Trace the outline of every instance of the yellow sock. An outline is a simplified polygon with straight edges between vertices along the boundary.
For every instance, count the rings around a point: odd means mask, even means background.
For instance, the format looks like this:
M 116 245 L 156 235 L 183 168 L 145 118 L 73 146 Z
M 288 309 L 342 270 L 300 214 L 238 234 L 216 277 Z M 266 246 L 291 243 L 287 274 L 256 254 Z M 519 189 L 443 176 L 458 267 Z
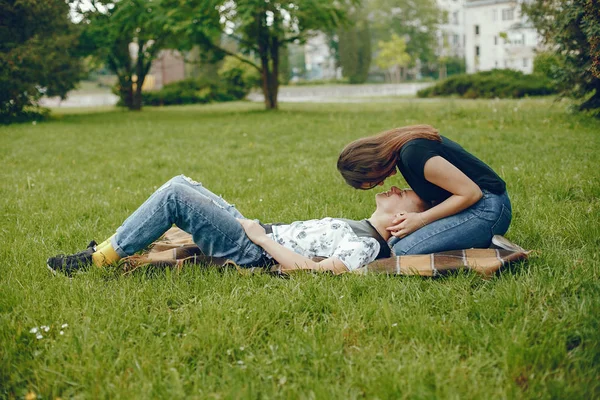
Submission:
M 114 235 L 115 237 L 114 233 L 113 235 L 101 243 L 96 246 L 97 249 L 99 249 L 106 246 L 107 245 L 111 244 L 111 240 Z
M 96 251 L 92 255 L 92 261 L 96 266 L 101 267 L 111 264 L 117 261 L 121 258 L 109 242 L 109 243 L 102 247 L 98 246 Z

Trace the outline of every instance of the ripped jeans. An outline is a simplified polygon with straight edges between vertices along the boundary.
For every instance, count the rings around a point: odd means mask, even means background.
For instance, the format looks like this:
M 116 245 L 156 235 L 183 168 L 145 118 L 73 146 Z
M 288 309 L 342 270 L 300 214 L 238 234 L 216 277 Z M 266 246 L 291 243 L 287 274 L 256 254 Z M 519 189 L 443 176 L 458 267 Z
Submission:
M 453 250 L 472 248 L 485 248 L 489 246 L 494 235 L 502 235 L 508 230 L 512 217 L 512 206 L 507 192 L 495 194 L 483 189 L 483 197 L 476 203 L 470 207 L 456 214 L 433 222 L 401 239 L 393 237 L 388 241 L 395 255 L 425 254 Z
M 194 241 L 205 255 L 227 258 L 242 266 L 250 267 L 268 265 L 269 260 L 262 248 L 251 241 L 237 220 L 246 218 L 236 208 L 198 183 L 183 175 L 171 179 L 154 192 L 117 230 L 111 241 L 112 246 L 121 257 L 126 257 L 144 249 L 165 233 L 173 224 L 192 235 Z

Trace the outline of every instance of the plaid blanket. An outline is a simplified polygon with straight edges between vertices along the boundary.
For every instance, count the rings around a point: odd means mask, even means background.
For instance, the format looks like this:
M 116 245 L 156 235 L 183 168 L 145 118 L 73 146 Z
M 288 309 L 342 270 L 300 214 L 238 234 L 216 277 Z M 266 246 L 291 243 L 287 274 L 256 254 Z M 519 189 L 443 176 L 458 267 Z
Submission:
M 377 273 L 393 275 L 414 275 L 431 277 L 442 276 L 460 270 L 466 270 L 475 272 L 485 277 L 489 277 L 510 263 L 527 259 L 530 252 L 518 246 L 501 236 L 494 236 L 492 243 L 495 248 L 481 249 L 469 249 L 443 252 L 421 255 L 395 256 L 375 261 L 350 273 L 362 275 Z M 210 265 L 224 267 L 233 267 L 245 273 L 250 273 L 266 270 L 263 268 L 241 268 L 230 260 L 208 256 L 204 255 L 193 242 L 191 236 L 178 228 L 173 227 L 160 239 L 151 246 L 150 250 L 143 254 L 128 257 L 123 260 L 126 274 L 142 266 L 149 265 L 162 268 L 169 267 L 180 268 L 185 264 Z M 284 275 L 299 270 L 285 270 L 279 265 L 275 265 L 267 269 L 267 272 Z

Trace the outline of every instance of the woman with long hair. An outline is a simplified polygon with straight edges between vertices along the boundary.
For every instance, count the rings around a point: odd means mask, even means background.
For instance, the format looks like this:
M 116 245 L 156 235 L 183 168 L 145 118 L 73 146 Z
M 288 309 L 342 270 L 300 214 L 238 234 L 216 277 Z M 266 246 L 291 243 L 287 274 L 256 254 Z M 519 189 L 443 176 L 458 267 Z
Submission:
M 429 125 L 412 125 L 382 132 L 376 135 L 359 139 L 347 145 L 342 151 L 338 159 L 337 167 L 348 184 L 359 189 L 370 189 L 383 184 L 386 178 L 395 174 L 397 168 L 418 196 L 429 204 L 430 208 L 422 212 L 408 212 L 399 214 L 391 226 L 387 228 L 393 235 L 389 242 L 396 255 L 421 254 L 475 247 L 488 247 L 494 234 L 502 235 L 508 230 L 512 216 L 512 210 L 505 183 L 489 166 L 448 138 L 439 134 L 438 130 Z

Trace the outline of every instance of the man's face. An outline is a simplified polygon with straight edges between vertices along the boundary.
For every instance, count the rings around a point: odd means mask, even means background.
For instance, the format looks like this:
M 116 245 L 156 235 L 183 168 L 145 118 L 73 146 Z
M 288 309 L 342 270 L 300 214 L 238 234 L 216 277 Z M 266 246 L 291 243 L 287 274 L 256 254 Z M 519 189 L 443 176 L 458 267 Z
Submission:
M 389 191 L 376 194 L 376 199 L 377 209 L 389 214 L 395 214 L 403 211 L 406 212 L 419 212 L 425 209 L 425 204 L 417 194 L 413 190 L 407 189 L 400 189 L 395 186 L 392 186 Z

